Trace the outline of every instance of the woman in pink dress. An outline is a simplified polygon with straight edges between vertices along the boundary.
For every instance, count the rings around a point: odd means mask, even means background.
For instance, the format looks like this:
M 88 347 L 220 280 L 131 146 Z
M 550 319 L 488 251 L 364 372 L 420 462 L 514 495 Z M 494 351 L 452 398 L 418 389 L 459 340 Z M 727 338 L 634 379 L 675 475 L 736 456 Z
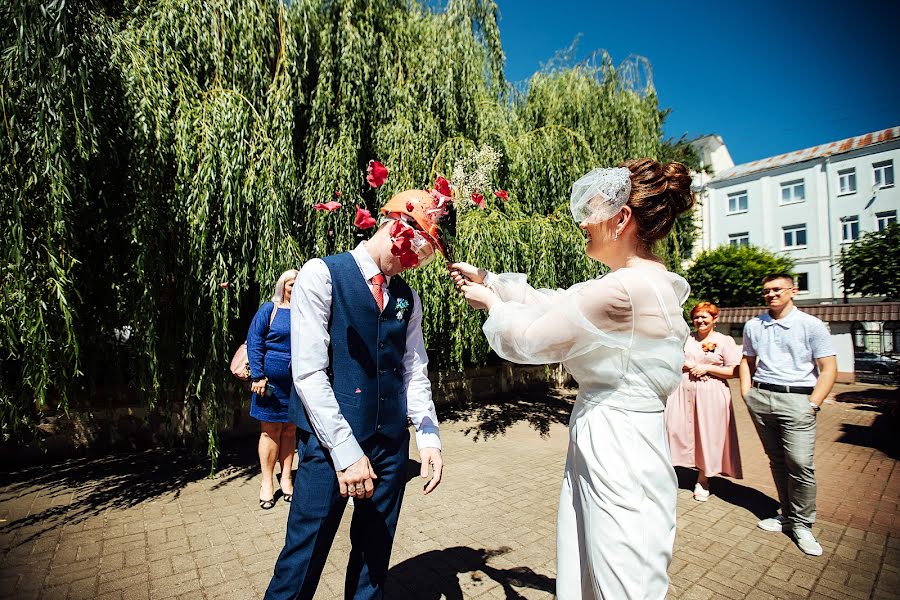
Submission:
M 691 318 L 696 331 L 685 343 L 685 362 L 680 387 L 668 398 L 665 413 L 672 465 L 699 469 L 698 479 L 694 491 L 694 499 L 704 503 L 709 497 L 709 477 L 720 475 L 741 479 L 742 475 L 740 455 L 730 389 L 726 380 L 736 376 L 741 359 L 741 350 L 732 338 L 714 330 L 718 317 L 718 308 L 710 302 L 700 302 L 691 311 Z

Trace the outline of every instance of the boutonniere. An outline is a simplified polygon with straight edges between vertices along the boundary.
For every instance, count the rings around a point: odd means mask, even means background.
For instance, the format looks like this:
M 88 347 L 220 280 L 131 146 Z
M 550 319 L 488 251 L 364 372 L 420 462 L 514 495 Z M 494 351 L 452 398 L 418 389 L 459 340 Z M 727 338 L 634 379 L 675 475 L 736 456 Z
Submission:
M 404 314 L 409 305 L 408 301 L 402 298 L 397 300 L 396 305 L 397 309 L 396 316 L 398 320 L 402 320 L 404 318 Z
M 710 353 L 715 351 L 718 345 L 714 342 L 703 342 L 701 345 L 702 350 L 705 352 Z

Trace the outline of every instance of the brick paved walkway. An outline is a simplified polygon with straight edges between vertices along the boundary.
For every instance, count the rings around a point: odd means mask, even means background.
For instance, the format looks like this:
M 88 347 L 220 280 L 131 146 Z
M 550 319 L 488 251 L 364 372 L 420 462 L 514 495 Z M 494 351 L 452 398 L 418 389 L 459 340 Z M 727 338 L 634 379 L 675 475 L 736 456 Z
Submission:
M 175 453 L 154 452 L 22 469 L 4 475 L 0 491 L 0 598 L 74 599 L 260 598 L 283 540 L 287 505 L 280 501 L 271 512 L 257 509 L 258 480 L 253 439 L 227 447 L 222 462 L 227 466 L 216 480 L 205 479 L 202 464 Z M 767 516 L 775 509 L 774 490 L 762 450 L 742 403 L 738 403 L 737 416 L 746 477 L 743 481 L 715 480 L 710 502 L 698 504 L 691 499 L 692 475 L 681 472 L 675 557 L 671 567 L 671 598 L 835 598 L 895 598 L 900 585 L 900 475 L 897 433 L 884 408 L 832 402 L 820 414 L 816 463 L 820 485 L 819 520 L 814 530 L 826 551 L 822 558 L 805 557 L 786 536 L 755 529 L 756 517 Z M 552 598 L 555 568 L 555 512 L 567 441 L 565 423 L 570 396 L 541 397 L 472 409 L 443 410 L 447 479 L 436 494 L 423 498 L 419 479 L 409 481 L 390 573 L 389 598 Z M 316 599 L 341 598 L 348 537 L 345 517 L 324 574 Z M 896 407 L 895 390 L 876 390 Z M 845 398 L 864 388 L 838 385 Z

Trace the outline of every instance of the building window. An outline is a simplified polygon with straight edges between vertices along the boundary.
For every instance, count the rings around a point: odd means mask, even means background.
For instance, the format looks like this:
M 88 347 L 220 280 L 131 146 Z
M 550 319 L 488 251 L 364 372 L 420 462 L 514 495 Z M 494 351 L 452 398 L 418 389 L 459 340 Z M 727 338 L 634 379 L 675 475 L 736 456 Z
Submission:
M 885 229 L 892 224 L 897 223 L 897 211 L 887 211 L 885 212 L 876 213 L 876 217 L 877 231 L 881 231 Z
M 748 211 L 748 195 L 746 191 L 737 192 L 728 194 L 728 214 L 734 214 Z
M 781 186 L 781 204 L 788 204 L 805 201 L 805 183 L 801 180 L 782 183 Z
M 796 286 L 800 292 L 808 292 L 809 290 L 808 273 L 798 273 L 796 277 Z
M 850 194 L 856 192 L 856 179 L 855 168 L 850 168 L 837 171 L 838 172 L 839 194 Z
M 857 215 L 841 217 L 841 234 L 842 242 L 846 243 L 856 241 L 859 237 L 860 230 L 859 227 L 859 219 Z
M 873 176 L 874 186 L 877 188 L 893 187 L 894 181 L 893 164 L 891 159 L 873 164 Z
M 729 234 L 729 245 L 733 247 L 744 247 L 749 246 L 749 232 L 740 232 L 742 233 Z
M 799 225 L 783 226 L 783 236 L 784 248 L 798 248 L 805 247 L 807 243 L 807 232 L 805 223 Z

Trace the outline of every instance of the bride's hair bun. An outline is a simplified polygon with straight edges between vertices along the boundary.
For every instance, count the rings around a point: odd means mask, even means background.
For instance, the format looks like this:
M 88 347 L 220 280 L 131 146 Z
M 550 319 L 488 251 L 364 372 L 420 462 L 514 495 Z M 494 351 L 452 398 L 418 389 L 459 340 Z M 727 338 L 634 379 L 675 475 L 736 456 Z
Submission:
M 687 167 L 681 163 L 675 162 L 671 162 L 663 166 L 663 168 L 667 182 L 667 187 L 670 194 L 670 200 L 674 203 L 676 212 L 679 214 L 691 208 L 694 202 L 693 197 L 691 192 L 692 178 Z
M 687 167 L 681 163 L 673 162 L 664 165 L 652 159 L 644 158 L 625 161 L 621 166 L 631 170 L 631 193 L 628 203 L 636 220 L 638 237 L 648 247 L 667 236 L 674 224 L 676 217 L 691 208 L 694 202 L 691 187 L 692 178 Z

